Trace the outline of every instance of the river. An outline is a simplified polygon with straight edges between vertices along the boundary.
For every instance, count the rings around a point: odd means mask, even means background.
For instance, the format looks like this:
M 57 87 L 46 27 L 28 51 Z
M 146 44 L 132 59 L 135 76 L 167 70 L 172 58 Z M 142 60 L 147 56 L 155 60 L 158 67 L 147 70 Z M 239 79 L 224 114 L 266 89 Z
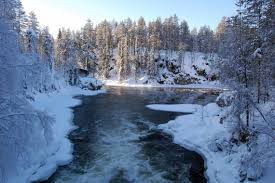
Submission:
M 72 132 L 69 137 L 74 146 L 74 159 L 69 165 L 58 168 L 56 172 L 49 180 L 43 183 L 171 183 L 203 183 L 207 182 L 204 176 L 204 160 L 199 154 L 172 143 L 172 137 L 156 129 L 157 124 L 167 123 L 183 113 L 178 113 L 154 111 L 147 108 L 145 105 L 159 103 L 174 104 L 178 103 L 199 104 L 205 105 L 214 101 L 216 97 L 215 93 L 198 90 L 177 89 L 167 88 L 137 88 L 115 87 L 106 87 L 107 93 L 94 96 L 77 96 L 82 101 L 81 105 L 73 108 L 74 112 L 74 117 L 73 121 L 79 128 Z

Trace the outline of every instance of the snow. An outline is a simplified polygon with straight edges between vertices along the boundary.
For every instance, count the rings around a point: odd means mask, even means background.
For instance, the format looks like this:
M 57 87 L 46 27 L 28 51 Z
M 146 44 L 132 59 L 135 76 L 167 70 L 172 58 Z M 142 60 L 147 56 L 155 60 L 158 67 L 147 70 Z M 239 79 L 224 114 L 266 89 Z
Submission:
M 215 138 L 223 136 L 230 136 L 226 130 L 219 122 L 219 117 L 216 116 L 219 110 L 217 104 L 210 104 L 204 107 L 202 106 L 199 107 L 196 105 L 191 108 L 196 108 L 196 110 L 193 114 L 180 116 L 174 120 L 170 121 L 166 124 L 160 125 L 159 128 L 170 134 L 174 136 L 174 142 L 187 148 L 191 150 L 194 150 L 201 154 L 205 157 L 207 170 L 206 173 L 211 182 L 216 183 L 220 182 L 227 183 L 232 183 L 232 179 L 237 179 L 238 175 L 224 157 L 223 155 L 219 155 L 209 150 L 208 146 Z M 190 111 L 191 104 L 186 105 L 182 104 L 178 105 L 178 109 L 175 110 L 176 105 L 174 105 L 173 109 L 168 105 L 165 111 L 182 111 L 180 112 Z M 165 105 L 154 105 L 156 110 L 163 110 Z
M 254 51 L 253 56 L 255 58 L 262 58 L 262 52 L 261 48 L 258 48 Z
M 211 69 L 209 64 L 211 64 L 211 61 L 208 59 L 207 59 L 205 54 L 197 52 L 186 52 L 182 60 L 181 66 L 184 73 L 187 73 L 194 77 L 198 77 L 196 74 L 196 72 L 193 67 L 193 65 L 200 69 L 205 69 L 206 73 L 210 73 Z
M 102 82 L 92 77 L 81 77 L 80 80 L 83 85 L 89 83 L 91 83 L 96 86 L 101 85 L 102 85 Z
M 67 136 L 71 131 L 77 127 L 73 125 L 72 121 L 73 115 L 71 107 L 78 105 L 80 105 L 80 100 L 73 98 L 74 96 L 79 95 L 84 95 L 91 96 L 105 92 L 101 90 L 95 91 L 83 90 L 77 87 L 67 87 L 58 91 L 47 94 L 38 94 L 35 96 L 35 100 L 31 103 L 34 108 L 38 110 L 48 112 L 46 113 L 55 118 L 55 122 L 52 127 L 54 136 L 52 146 L 44 150 L 48 152 L 48 156 L 46 159 L 39 161 L 43 163 L 36 165 L 32 166 L 31 168 L 27 169 L 18 176 L 13 178 L 9 183 L 22 183 L 36 181 L 42 181 L 47 179 L 56 171 L 57 167 L 67 164 L 72 160 L 72 145 L 68 139 Z
M 196 52 L 185 52 L 181 58 L 177 52 L 173 52 L 169 54 L 165 51 L 160 51 L 160 56 L 156 65 L 156 75 L 150 78 L 146 70 L 136 74 L 136 79 L 133 74 L 128 75 L 128 78 L 120 82 L 118 81 L 117 70 L 114 62 L 117 58 L 116 57 L 116 51 L 114 54 L 114 60 L 111 64 L 110 78 L 104 81 L 105 84 L 110 85 L 117 85 L 122 86 L 137 85 L 139 86 L 144 84 L 153 85 L 159 85 L 160 83 L 163 85 L 189 84 L 191 83 L 195 84 L 214 85 L 219 85 L 218 80 L 212 81 L 212 76 L 216 76 L 215 71 L 211 66 L 217 58 L 213 53 L 212 55 Z
M 179 88 L 196 89 L 205 89 L 222 90 L 228 90 L 228 88 L 218 83 L 219 82 L 213 83 L 207 83 L 197 84 L 179 85 L 159 84 L 158 83 L 154 84 L 139 84 L 132 82 L 125 82 L 121 83 L 117 81 L 111 80 L 105 80 L 104 83 L 104 85 L 109 86 L 129 87 L 149 87 L 147 88 L 156 87 L 161 87 L 166 88 L 164 87 L 175 88 Z
M 82 89 L 86 89 L 95 90 L 101 89 L 101 88 L 103 84 L 102 82 L 92 77 L 88 76 L 89 77 L 80 77 L 80 85 Z
M 273 183 L 275 179 L 275 173 L 274 175 L 275 169 L 275 165 L 274 164 L 267 167 L 263 178 L 258 181 L 258 183 Z
M 200 107 L 200 105 L 186 104 L 173 104 L 165 105 L 167 104 L 163 105 L 159 104 L 155 105 L 154 104 L 152 105 L 147 105 L 148 108 L 153 110 L 166 111 L 170 112 L 171 111 L 176 112 L 187 113 L 191 113 L 198 112 L 196 111 L 200 110 L 201 105 Z
M 211 103 L 205 106 L 186 104 L 182 104 L 170 105 L 160 104 L 148 105 L 147 107 L 154 110 L 177 112 L 182 112 L 186 113 L 193 112 L 192 114 L 184 115 L 178 117 L 174 120 L 168 122 L 168 123 L 160 125 L 158 128 L 172 135 L 175 143 L 200 153 L 205 158 L 206 175 L 210 183 L 235 183 L 240 182 L 239 172 L 240 164 L 243 152 L 246 152 L 246 148 L 244 144 L 236 147 L 229 147 L 223 142 L 228 142 L 231 136 L 227 126 L 220 123 L 222 109 L 214 103 Z M 257 181 L 261 183 L 271 183 L 274 177 L 271 170 L 274 170 L 274 167 L 267 172 L 263 178 Z M 226 149 L 230 149 L 230 154 Z

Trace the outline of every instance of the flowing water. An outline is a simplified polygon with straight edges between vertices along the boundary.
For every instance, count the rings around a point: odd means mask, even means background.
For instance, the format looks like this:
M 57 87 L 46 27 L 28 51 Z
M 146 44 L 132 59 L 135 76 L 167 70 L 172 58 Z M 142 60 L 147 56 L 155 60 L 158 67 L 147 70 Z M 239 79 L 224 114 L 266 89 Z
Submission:
M 206 182 L 204 175 L 204 160 L 199 154 L 172 143 L 172 137 L 156 129 L 157 124 L 166 123 L 182 113 L 178 113 L 154 111 L 146 108 L 146 105 L 156 103 L 163 103 L 170 104 L 175 103 L 206 104 L 213 101 L 217 97 L 214 93 L 204 92 L 196 90 L 150 88 L 131 88 L 107 87 L 107 94 L 102 94 L 95 96 L 78 96 L 83 101 L 82 105 L 78 106 L 74 108 L 74 122 L 79 128 L 70 134 L 70 139 L 74 145 L 74 159 L 69 165 L 58 168 L 57 172 L 45 183 L 171 183 L 202 183 Z

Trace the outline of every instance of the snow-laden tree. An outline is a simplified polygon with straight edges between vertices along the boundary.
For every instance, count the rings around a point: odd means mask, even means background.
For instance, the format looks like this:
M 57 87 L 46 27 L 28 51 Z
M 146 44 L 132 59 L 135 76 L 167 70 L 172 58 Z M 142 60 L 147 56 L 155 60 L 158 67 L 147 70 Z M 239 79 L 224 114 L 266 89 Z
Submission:
M 178 17 L 175 15 L 168 18 L 164 19 L 162 26 L 162 49 L 167 50 L 171 53 L 171 51 L 177 50 L 178 45 L 179 41 L 179 28 Z
M 158 73 L 157 64 L 156 62 L 159 57 L 159 55 L 157 55 L 157 59 L 154 57 L 156 57 L 156 53 L 154 49 L 151 49 L 149 53 L 147 60 L 148 59 L 147 63 L 148 61 L 147 67 L 148 65 L 148 75 L 150 80 L 156 80 L 157 75 Z
M 162 23 L 160 18 L 157 18 L 157 20 L 152 22 L 149 22 L 148 29 L 148 48 L 149 50 L 153 50 L 158 53 L 160 52 L 162 41 L 161 43 L 162 29 Z
M 274 1 L 268 0 L 258 0 L 256 1 L 242 0 L 237 1 L 238 11 L 238 15 L 227 19 L 224 30 L 219 39 L 219 50 L 220 54 L 223 58 L 218 64 L 222 81 L 231 87 L 236 93 L 236 98 L 233 103 L 230 113 L 228 121 L 233 122 L 232 127 L 233 138 L 242 143 L 246 143 L 248 148 L 247 153 L 243 155 L 240 172 L 241 176 L 252 180 L 256 180 L 263 174 L 263 168 L 269 164 L 275 162 L 275 147 L 274 98 L 271 96 L 274 91 L 274 77 L 272 77 L 272 67 L 274 63 L 274 31 L 275 27 L 274 18 Z
M 25 171 L 40 165 L 40 160 L 45 158 L 48 152 L 43 150 L 51 143 L 51 127 L 52 119 L 43 113 L 34 110 L 25 98 L 25 94 L 23 85 L 25 76 L 30 70 L 34 70 L 37 68 L 31 62 L 27 61 L 27 58 L 21 53 L 18 42 L 18 34 L 15 32 L 13 27 L 15 20 L 14 16 L 15 12 L 15 6 L 14 1 L 1 0 L 0 3 L 0 69 L 1 67 L 0 76 L 0 142 L 0 182 L 16 182 L 12 178 L 19 177 Z M 34 76 L 28 79 L 37 80 L 36 76 Z
M 136 35 L 137 45 L 136 47 L 142 50 L 142 48 L 145 48 L 146 46 L 146 23 L 143 17 L 140 17 L 138 21 L 137 26 Z
M 40 39 L 39 48 L 42 60 L 45 61 L 46 64 L 50 71 L 54 70 L 53 69 L 54 59 L 54 40 L 50 33 L 49 34 L 49 29 L 48 27 L 44 27 L 40 34 Z
M 28 19 L 27 28 L 25 34 L 25 46 L 28 53 L 33 54 L 38 53 L 38 39 L 40 31 L 39 29 L 39 25 L 38 21 L 34 12 L 31 12 L 29 15 Z
M 100 78 L 107 79 L 109 76 L 109 71 L 110 61 L 112 54 L 112 34 L 111 25 L 106 21 L 105 21 L 101 23 L 96 27 L 96 41 L 97 49 L 96 47 L 97 63 L 97 68 L 98 74 Z
M 65 81 L 71 85 L 74 85 L 78 84 L 78 76 L 76 68 L 80 67 L 79 66 L 77 62 L 77 50 L 75 37 L 75 33 L 71 32 L 68 28 L 68 30 L 62 29 L 63 30 L 59 30 L 58 36 L 55 45 L 55 68 L 57 72 L 61 74 L 64 79 L 65 77 Z
M 80 35 L 81 40 L 80 44 L 81 43 L 80 49 L 82 57 L 81 58 L 82 65 L 83 65 L 86 70 L 91 71 L 93 76 L 95 75 L 96 67 L 96 57 L 95 53 L 96 45 L 96 38 L 95 31 L 92 24 L 91 20 L 87 20 L 86 24 L 84 26 Z
M 146 69 L 146 60 L 144 57 L 145 54 L 143 53 L 147 52 L 147 30 L 146 23 L 143 17 L 140 17 L 137 24 L 137 28 L 135 37 L 136 43 L 135 47 L 136 53 L 137 64 L 139 68 L 137 68 L 137 72 L 141 73 L 142 71 Z
M 208 26 L 204 26 L 200 28 L 198 33 L 197 38 L 199 49 L 200 52 L 207 53 L 211 53 L 215 51 L 214 48 L 214 32 Z
M 14 23 L 15 31 L 18 33 L 19 37 L 18 39 L 20 44 L 21 50 L 23 52 L 25 52 L 26 51 L 24 45 L 25 41 L 24 40 L 27 27 L 28 19 L 28 18 L 25 12 L 21 2 L 20 0 L 16 0 L 15 3 L 15 21 Z
M 117 65 L 118 77 L 119 81 L 122 81 L 128 78 L 126 77 L 129 76 L 130 71 L 129 58 L 129 47 L 128 49 L 129 39 L 128 32 L 126 27 L 125 22 L 121 22 L 117 27 L 115 33 L 118 43 L 117 54 L 118 56 L 117 61 Z

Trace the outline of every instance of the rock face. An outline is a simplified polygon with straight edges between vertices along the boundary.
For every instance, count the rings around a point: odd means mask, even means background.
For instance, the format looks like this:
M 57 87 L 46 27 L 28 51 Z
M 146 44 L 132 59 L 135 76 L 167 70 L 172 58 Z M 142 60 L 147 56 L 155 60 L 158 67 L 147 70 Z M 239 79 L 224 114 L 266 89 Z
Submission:
M 191 74 L 186 74 L 182 72 L 181 71 L 181 67 L 178 61 L 173 59 L 172 60 L 166 59 L 168 60 L 162 59 L 161 58 L 158 62 L 158 69 L 161 71 L 157 81 L 160 84 L 167 84 L 172 85 L 177 84 L 182 85 L 193 84 L 198 82 L 198 79 L 191 76 L 189 75 Z
M 93 90 L 97 90 L 101 89 L 103 85 L 102 82 L 94 78 L 90 77 L 83 77 L 81 78 L 80 79 L 80 87 L 83 89 Z
M 221 94 L 220 94 L 218 98 L 216 100 L 216 104 L 220 107 L 226 107 L 230 106 L 236 97 L 236 93 L 234 92 L 225 92 Z

